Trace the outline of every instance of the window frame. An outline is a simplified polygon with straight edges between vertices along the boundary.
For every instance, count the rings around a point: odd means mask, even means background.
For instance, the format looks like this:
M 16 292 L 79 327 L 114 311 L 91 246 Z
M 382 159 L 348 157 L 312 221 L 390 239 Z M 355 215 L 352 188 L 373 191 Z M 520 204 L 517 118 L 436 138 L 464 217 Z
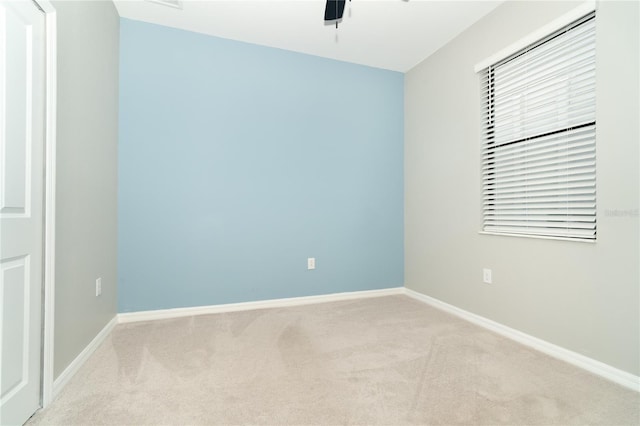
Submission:
M 584 4 L 559 18 L 510 47 L 511 53 L 506 48 L 475 66 L 475 71 L 481 73 L 481 81 L 486 73 L 486 87 L 481 90 L 481 103 L 483 107 L 481 123 L 483 132 L 494 132 L 496 124 L 495 100 L 496 102 L 495 73 L 497 68 L 521 56 L 529 53 L 555 38 L 592 20 L 595 28 L 596 15 L 594 3 Z M 593 214 L 584 214 L 585 218 L 593 218 L 593 236 L 570 235 L 569 229 L 578 230 L 579 227 L 566 226 L 567 231 L 565 235 L 553 235 L 545 234 L 544 230 L 554 229 L 553 225 L 539 227 L 544 231 L 536 233 L 529 231 L 525 233 L 491 230 L 487 230 L 487 215 L 485 207 L 488 196 L 485 192 L 485 186 L 488 180 L 481 165 L 480 170 L 482 194 L 481 199 L 481 230 L 479 234 L 573 241 L 580 242 L 595 243 L 597 239 L 597 204 L 595 160 L 596 160 L 596 117 L 594 112 L 593 120 L 588 122 L 573 126 L 558 127 L 546 133 L 535 134 L 525 138 L 512 140 L 502 145 L 517 144 L 522 141 L 533 140 L 549 135 L 568 133 L 578 129 L 593 127 L 593 159 L 594 163 L 593 178 Z M 481 140 L 481 159 L 486 154 L 488 140 L 492 140 L 495 136 L 488 137 L 483 133 Z M 593 81 L 593 103 L 595 111 L 595 75 Z M 557 221 L 553 223 L 575 223 L 567 218 L 565 222 Z M 593 50 L 595 56 L 595 37 L 594 35 Z M 492 148 L 494 153 L 501 145 Z M 524 203 L 525 218 L 528 213 Z M 571 85 L 572 81 L 567 81 L 567 87 Z M 522 187 L 527 191 L 527 187 L 524 183 Z M 573 99 L 567 97 L 567 102 Z M 554 219 L 560 218 L 558 214 Z M 542 35 L 543 30 L 546 34 Z

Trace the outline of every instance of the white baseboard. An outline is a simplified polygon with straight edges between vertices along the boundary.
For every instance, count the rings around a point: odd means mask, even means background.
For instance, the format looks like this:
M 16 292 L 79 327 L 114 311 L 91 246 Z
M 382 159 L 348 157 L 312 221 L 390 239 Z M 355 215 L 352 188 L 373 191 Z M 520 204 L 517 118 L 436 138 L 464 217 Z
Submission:
M 397 287 L 385 289 L 360 291 L 311 296 L 275 299 L 260 301 L 182 308 L 178 308 L 135 312 L 118 314 L 118 323 L 125 323 L 175 318 L 188 316 L 250 310 L 304 305 L 365 298 L 404 294 L 404 287 Z
M 403 292 L 408 296 L 454 315 L 513 340 L 553 357 L 583 369 L 635 391 L 640 393 L 640 377 L 575 352 L 569 350 L 483 317 L 446 303 L 434 298 L 406 288 Z
M 64 387 L 78 371 L 101 344 L 109 335 L 114 328 L 118 323 L 116 315 L 95 337 L 85 348 L 53 382 L 52 400 L 57 396 Z

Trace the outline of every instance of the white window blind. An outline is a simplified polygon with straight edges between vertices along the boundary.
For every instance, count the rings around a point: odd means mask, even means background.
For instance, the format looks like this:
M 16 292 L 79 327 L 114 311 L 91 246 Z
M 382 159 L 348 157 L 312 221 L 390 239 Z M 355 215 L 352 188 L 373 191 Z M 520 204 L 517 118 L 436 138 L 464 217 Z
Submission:
M 595 139 L 596 129 L 595 68 L 595 15 L 591 14 L 517 53 L 481 71 L 483 127 L 482 132 L 482 194 L 483 232 L 518 234 L 589 240 L 596 239 L 596 164 Z

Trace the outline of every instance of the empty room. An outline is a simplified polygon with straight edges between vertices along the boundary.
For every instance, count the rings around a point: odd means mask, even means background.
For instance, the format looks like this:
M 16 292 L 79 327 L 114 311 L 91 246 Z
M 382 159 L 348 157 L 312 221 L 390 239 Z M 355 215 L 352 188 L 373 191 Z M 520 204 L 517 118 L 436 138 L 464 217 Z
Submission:
M 640 1 L 223 0 L 219 1 L 163 0 L 19 0 L 0 3 L 0 343 L 0 425 L 495 425 L 640 425 Z

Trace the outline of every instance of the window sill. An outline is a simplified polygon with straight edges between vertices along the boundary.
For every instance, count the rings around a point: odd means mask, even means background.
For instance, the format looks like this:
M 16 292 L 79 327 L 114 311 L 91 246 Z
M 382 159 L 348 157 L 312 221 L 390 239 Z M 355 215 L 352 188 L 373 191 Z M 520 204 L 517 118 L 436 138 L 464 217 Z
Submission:
M 597 240 L 592 240 L 580 239 L 564 237 L 544 236 L 534 235 L 518 234 L 506 233 L 490 232 L 484 231 L 477 232 L 482 235 L 491 235 L 511 237 L 531 238 L 536 239 L 557 240 L 591 244 L 595 244 Z

